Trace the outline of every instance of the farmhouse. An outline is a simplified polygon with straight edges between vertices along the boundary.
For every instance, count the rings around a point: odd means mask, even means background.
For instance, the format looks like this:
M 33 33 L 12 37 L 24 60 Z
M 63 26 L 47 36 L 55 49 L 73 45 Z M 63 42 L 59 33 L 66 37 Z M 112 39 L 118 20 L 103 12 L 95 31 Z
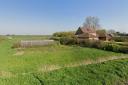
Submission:
M 76 35 L 78 40 L 86 40 L 84 39 L 93 40 L 100 40 L 107 41 L 105 40 L 109 41 L 112 40 L 112 35 L 110 34 L 105 33 L 107 32 L 96 32 L 98 31 L 93 28 L 81 27 L 79 27 L 75 34 Z
M 113 37 L 113 35 L 105 32 L 101 30 L 103 32 L 98 32 L 97 30 L 97 33 L 99 40 L 107 41 L 111 41 Z
M 75 34 L 76 35 L 78 39 L 85 39 L 94 40 L 98 40 L 98 36 L 96 32 L 97 31 L 91 28 L 79 27 Z

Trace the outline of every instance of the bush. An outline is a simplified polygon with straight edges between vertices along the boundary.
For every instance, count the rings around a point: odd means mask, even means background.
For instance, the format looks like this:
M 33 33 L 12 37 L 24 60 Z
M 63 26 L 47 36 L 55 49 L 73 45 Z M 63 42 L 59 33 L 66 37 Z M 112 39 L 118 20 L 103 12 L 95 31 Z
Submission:
M 109 43 L 106 43 L 106 42 L 102 44 L 102 48 L 103 50 L 112 51 L 113 49 L 113 45 Z
M 116 42 L 116 44 L 123 46 L 128 46 L 128 42 Z
M 73 38 L 75 36 L 75 32 L 57 32 L 53 34 L 53 37 L 68 37 Z
M 117 42 L 128 42 L 128 36 L 123 36 L 119 37 L 114 37 L 113 40 Z
M 16 44 L 15 42 L 11 48 L 20 48 L 21 46 L 20 42 L 16 42 Z
M 128 46 L 122 46 L 112 42 L 108 42 L 98 41 L 87 40 L 80 42 L 80 44 L 78 45 L 85 47 L 96 48 L 109 51 L 118 52 L 124 53 L 128 53 Z
M 113 50 L 111 51 L 116 52 L 121 52 L 119 51 L 121 46 L 114 44 L 113 45 Z
M 81 41 L 79 44 L 80 46 L 89 47 L 95 48 L 99 48 L 100 42 L 101 41 L 93 40 L 83 40 L 85 41 Z
M 127 44 L 120 45 L 119 43 L 107 42 L 100 41 L 94 40 L 83 40 L 78 42 L 80 43 L 77 43 L 77 38 L 74 33 L 75 32 L 58 32 L 53 34 L 53 38 L 51 38 L 58 41 L 62 44 L 67 45 L 78 45 L 84 47 L 96 48 L 109 51 L 117 52 L 128 53 L 128 46 L 126 46 Z M 128 37 L 124 36 L 122 37 L 115 37 L 114 40 L 120 42 L 128 42 Z
M 123 53 L 128 53 L 128 47 L 127 46 L 123 46 L 121 47 L 120 47 L 119 51 Z
M 76 38 L 73 38 L 63 37 L 61 38 L 60 39 L 60 43 L 66 45 L 73 45 L 77 44 L 77 42 Z
M 54 32 L 52 39 L 58 41 L 62 44 L 67 45 L 73 45 L 77 44 L 77 39 L 75 35 L 75 32 L 56 32 L 55 34 Z

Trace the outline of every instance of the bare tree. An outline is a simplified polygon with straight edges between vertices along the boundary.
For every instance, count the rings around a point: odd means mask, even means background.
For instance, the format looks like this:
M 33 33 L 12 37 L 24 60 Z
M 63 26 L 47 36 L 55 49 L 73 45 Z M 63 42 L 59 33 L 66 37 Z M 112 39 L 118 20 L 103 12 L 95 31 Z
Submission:
M 83 25 L 83 26 L 88 28 L 99 29 L 100 27 L 99 22 L 99 18 L 90 16 L 88 17 L 87 17 Z

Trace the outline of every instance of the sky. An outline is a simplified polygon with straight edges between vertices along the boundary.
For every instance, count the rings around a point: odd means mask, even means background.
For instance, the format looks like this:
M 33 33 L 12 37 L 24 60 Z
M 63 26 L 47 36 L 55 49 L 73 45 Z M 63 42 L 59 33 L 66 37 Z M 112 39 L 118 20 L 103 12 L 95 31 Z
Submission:
M 128 0 L 0 0 L 0 34 L 20 34 L 18 35 L 24 34 L 28 34 L 46 35 L 51 34 L 55 32 L 64 31 L 75 31 L 80 26 L 84 23 L 86 17 L 91 16 L 95 16 L 99 18 L 100 20 L 100 24 L 102 27 L 103 28 L 109 30 L 109 29 L 113 29 L 117 31 L 126 32 L 128 32 Z

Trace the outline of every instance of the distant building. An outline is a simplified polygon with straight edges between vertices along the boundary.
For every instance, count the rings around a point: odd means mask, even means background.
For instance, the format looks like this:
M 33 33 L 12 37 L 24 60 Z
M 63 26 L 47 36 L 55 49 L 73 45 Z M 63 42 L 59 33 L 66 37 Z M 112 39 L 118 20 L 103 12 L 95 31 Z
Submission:
M 82 40 L 83 39 L 95 40 L 99 40 L 98 36 L 96 32 L 96 30 L 89 28 L 79 27 L 75 34 L 77 37 L 77 38 Z
M 107 33 L 106 38 L 107 41 L 111 41 L 113 38 L 113 34 L 108 34 Z
M 79 27 L 75 34 L 77 36 L 78 40 L 100 40 L 107 41 L 105 40 L 109 41 L 113 39 L 111 38 L 114 37 L 110 34 L 105 33 L 107 32 L 98 32 L 94 29 L 93 28 Z
M 111 41 L 112 40 L 113 36 L 112 34 L 108 33 L 104 30 L 97 30 L 97 33 L 99 40 L 107 41 Z

